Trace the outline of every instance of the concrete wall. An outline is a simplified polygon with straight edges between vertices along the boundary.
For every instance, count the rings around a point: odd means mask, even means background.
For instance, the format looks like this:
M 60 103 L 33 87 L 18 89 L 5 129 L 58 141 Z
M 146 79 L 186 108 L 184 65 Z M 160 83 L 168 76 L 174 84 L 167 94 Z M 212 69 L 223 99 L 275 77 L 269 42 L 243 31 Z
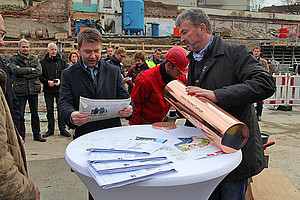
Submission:
M 163 0 L 165 1 L 157 0 L 151 0 L 154 2 L 161 2 L 165 4 L 177 5 L 182 6 L 197 6 L 197 0 Z
M 176 26 L 175 25 L 175 21 L 173 19 L 169 19 L 155 18 L 145 17 L 146 30 L 146 35 L 148 36 L 152 36 L 152 28 L 151 23 L 158 23 L 159 25 L 159 36 L 172 36 L 173 34 L 173 30 Z M 148 23 L 150 24 L 147 24 Z
M 223 4 L 217 7 L 218 8 L 222 9 L 239 10 L 250 10 L 250 0 L 223 0 Z M 206 5 L 210 6 L 209 5 L 208 3 L 211 1 L 207 0 L 206 3 Z
M 154 2 L 161 2 L 165 4 L 169 4 L 181 6 L 194 7 L 200 6 L 201 7 L 206 7 L 223 9 L 240 10 L 250 10 L 250 0 L 184 0 L 186 1 L 178 0 L 163 0 L 165 1 L 157 0 L 151 0 Z
M 98 8 L 100 13 L 112 13 L 110 14 L 122 13 L 122 10 L 120 5 L 120 1 L 118 0 L 102 0 L 98 2 L 100 3 L 99 4 Z M 106 5 L 111 4 L 111 7 L 110 8 Z
M 87 12 L 98 12 L 98 5 L 97 0 L 88 0 L 86 1 L 90 3 L 90 5 L 87 5 L 85 1 L 86 0 L 73 0 L 73 9 L 75 10 Z

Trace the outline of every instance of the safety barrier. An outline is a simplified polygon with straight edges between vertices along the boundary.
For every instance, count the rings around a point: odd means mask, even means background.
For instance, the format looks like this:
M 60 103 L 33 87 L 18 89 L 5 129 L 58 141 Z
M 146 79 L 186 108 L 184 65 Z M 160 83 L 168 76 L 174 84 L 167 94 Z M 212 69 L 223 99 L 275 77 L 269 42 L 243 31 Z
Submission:
M 276 91 L 270 98 L 263 100 L 263 104 L 267 106 L 275 106 L 280 105 L 287 106 L 296 105 L 300 105 L 300 76 L 299 74 L 295 75 L 287 73 L 273 73 L 273 76 L 275 80 L 276 84 Z
M 289 80 L 287 94 L 287 104 L 290 105 L 300 105 L 300 75 L 290 75 Z

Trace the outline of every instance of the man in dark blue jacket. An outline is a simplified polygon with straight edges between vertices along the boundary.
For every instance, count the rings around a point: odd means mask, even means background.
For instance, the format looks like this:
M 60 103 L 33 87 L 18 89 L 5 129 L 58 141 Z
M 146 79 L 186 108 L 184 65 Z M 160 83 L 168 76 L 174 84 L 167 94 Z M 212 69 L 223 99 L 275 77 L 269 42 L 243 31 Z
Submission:
M 124 84 L 119 67 L 109 64 L 103 60 L 101 60 L 102 41 L 102 37 L 98 30 L 89 28 L 88 28 L 81 31 L 78 36 L 78 51 L 81 57 L 80 61 L 74 65 L 64 70 L 62 74 L 60 93 L 61 93 L 60 99 L 58 105 L 62 117 L 66 123 L 70 128 L 75 129 L 75 138 L 90 132 L 106 128 L 121 126 L 120 117 L 98 121 L 88 122 L 89 116 L 86 114 L 79 113 L 79 100 L 80 96 L 92 99 L 126 99 L 130 97 L 128 92 L 124 85 Z M 132 113 L 133 110 L 131 104 L 124 110 L 119 112 L 120 115 L 124 117 L 129 117 Z
M 47 53 L 45 57 L 41 62 L 42 70 L 42 75 L 39 77 L 43 85 L 44 98 L 46 103 L 47 113 L 48 127 L 48 131 L 42 135 L 44 138 L 50 136 L 54 134 L 55 127 L 54 118 L 54 98 L 57 103 L 59 99 L 59 90 L 61 82 L 61 74 L 64 69 L 68 67 L 66 61 L 61 58 L 57 53 L 57 45 L 54 43 L 49 43 L 48 46 Z M 67 137 L 72 136 L 65 129 L 65 125 L 64 121 L 60 118 L 60 114 L 58 111 L 58 125 L 60 134 Z
M 230 173 L 218 186 L 212 194 L 210 199 L 237 200 L 245 199 L 245 194 L 248 182 L 248 178 L 261 172 L 265 166 L 264 156 L 260 132 L 253 103 L 270 97 L 275 91 L 275 82 L 273 78 L 260 64 L 253 56 L 251 52 L 246 46 L 233 43 L 226 42 L 220 37 L 212 33 L 211 25 L 208 16 L 200 9 L 190 9 L 180 14 L 176 20 L 176 26 L 178 26 L 181 34 L 181 41 L 185 43 L 187 47 L 191 52 L 188 56 L 190 62 L 188 76 L 187 91 L 189 94 L 200 98 L 205 97 L 214 102 L 226 111 L 247 125 L 249 129 L 249 137 L 247 142 L 242 149 L 243 158 L 239 166 Z
M 101 59 L 102 41 L 102 37 L 100 33 L 97 29 L 87 28 L 78 33 L 78 51 L 81 57 L 80 61 L 63 71 L 62 75 L 60 92 L 61 94 L 58 106 L 60 112 L 63 119 L 70 128 L 75 129 L 74 139 L 90 132 L 113 127 L 121 126 L 120 117 L 96 121 L 88 122 L 90 115 L 79 113 L 79 100 L 80 96 L 92 99 L 128 99 L 130 96 L 126 88 L 125 88 L 120 68 L 114 65 L 108 63 Z M 119 115 L 125 117 L 130 117 L 133 111 L 131 104 L 123 110 L 119 111 Z M 93 199 L 90 194 L 88 199 Z

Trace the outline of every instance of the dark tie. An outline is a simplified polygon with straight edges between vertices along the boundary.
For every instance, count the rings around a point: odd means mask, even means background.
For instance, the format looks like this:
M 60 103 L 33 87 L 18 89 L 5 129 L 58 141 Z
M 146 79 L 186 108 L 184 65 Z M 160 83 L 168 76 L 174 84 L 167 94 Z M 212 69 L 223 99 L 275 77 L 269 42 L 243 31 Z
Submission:
M 95 79 L 95 75 L 96 77 L 95 73 L 96 71 L 96 67 L 90 67 L 86 68 L 90 71 L 91 76 L 94 81 Z

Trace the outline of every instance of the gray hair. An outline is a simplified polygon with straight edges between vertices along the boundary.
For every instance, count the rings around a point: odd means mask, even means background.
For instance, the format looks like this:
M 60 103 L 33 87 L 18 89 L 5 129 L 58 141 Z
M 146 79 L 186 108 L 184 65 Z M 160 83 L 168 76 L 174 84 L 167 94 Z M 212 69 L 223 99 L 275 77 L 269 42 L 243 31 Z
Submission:
M 56 48 L 58 46 L 54 43 L 49 43 L 48 46 L 48 51 L 53 44 Z
M 25 39 L 21 39 L 18 43 L 18 47 L 20 47 L 21 43 L 24 43 L 29 44 L 29 41 Z
M 194 27 L 198 27 L 203 23 L 206 25 L 207 33 L 212 34 L 211 24 L 209 18 L 206 13 L 202 10 L 197 8 L 194 8 L 187 10 L 178 15 L 178 16 L 175 22 L 177 27 L 179 27 L 184 20 L 186 19 L 191 22 L 191 23 Z

